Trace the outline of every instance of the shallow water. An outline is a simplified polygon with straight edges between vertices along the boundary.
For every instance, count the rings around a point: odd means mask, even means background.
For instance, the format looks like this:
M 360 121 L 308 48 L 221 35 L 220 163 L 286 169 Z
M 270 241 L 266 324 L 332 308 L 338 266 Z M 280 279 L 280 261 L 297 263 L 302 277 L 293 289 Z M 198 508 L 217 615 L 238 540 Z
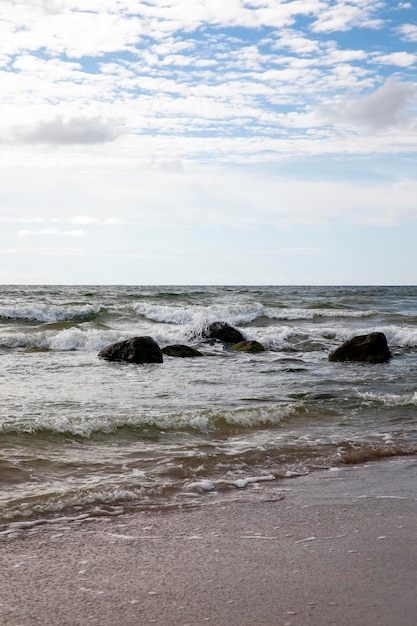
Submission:
M 260 488 L 264 480 L 306 473 L 313 469 L 417 452 L 417 287 L 44 287 L 4 286 L 0 288 L 0 395 L 0 523 L 4 528 L 11 523 L 68 515 L 116 514 L 132 506 L 142 508 L 199 505 L 219 493 Z M 181 359 L 165 356 L 161 365 L 135 365 L 105 362 L 97 357 L 98 351 L 110 343 L 136 335 L 150 335 L 162 346 L 184 342 L 203 351 L 205 358 Z M 387 364 L 329 363 L 327 354 L 348 337 L 375 331 L 385 332 L 394 358 Z M 237 353 L 221 343 L 202 340 L 204 328 L 213 321 L 227 321 L 242 331 L 247 338 L 261 341 L 268 350 L 258 354 Z

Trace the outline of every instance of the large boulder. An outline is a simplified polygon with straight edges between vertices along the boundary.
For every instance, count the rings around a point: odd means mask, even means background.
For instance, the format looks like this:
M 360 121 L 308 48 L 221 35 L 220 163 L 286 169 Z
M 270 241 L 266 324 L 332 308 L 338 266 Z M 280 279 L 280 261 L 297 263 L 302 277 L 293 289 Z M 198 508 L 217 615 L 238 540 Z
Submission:
M 171 345 L 162 348 L 162 352 L 168 356 L 184 358 L 200 357 L 204 355 L 196 349 L 189 346 L 184 345 L 180 344 L 175 344 Z
M 226 343 L 230 343 L 235 344 L 245 340 L 245 338 L 241 332 L 228 324 L 224 322 L 214 322 L 209 326 L 204 334 L 205 337 L 217 339 L 222 341 Z
M 388 361 L 392 356 L 389 350 L 386 337 L 383 332 L 375 332 L 367 335 L 356 336 L 345 342 L 329 355 L 329 361 L 354 361 L 374 363 L 382 363 Z
M 150 336 L 142 336 L 140 337 L 134 337 L 127 340 L 115 343 L 108 346 L 99 352 L 98 356 L 109 361 L 123 361 L 140 364 L 145 363 L 163 363 L 163 354 L 158 344 Z
M 232 349 L 238 351 L 253 353 L 261 352 L 265 351 L 264 346 L 260 343 L 254 340 L 247 341 L 242 341 L 237 343 L 232 346 Z

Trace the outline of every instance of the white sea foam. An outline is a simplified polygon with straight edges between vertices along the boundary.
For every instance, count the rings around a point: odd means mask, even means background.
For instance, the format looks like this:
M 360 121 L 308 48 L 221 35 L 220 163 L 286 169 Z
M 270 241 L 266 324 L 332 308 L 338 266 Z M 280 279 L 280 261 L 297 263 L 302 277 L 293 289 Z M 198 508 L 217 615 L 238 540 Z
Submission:
M 230 485 L 234 486 L 240 489 L 246 488 L 249 484 L 254 484 L 265 481 L 271 481 L 275 480 L 275 476 L 271 475 L 264 475 L 262 476 L 248 477 L 246 478 L 238 479 L 234 481 L 230 481 Z
M 0 346 L 7 348 L 34 348 L 58 351 L 89 350 L 99 350 L 114 342 L 121 341 L 134 335 L 150 334 L 161 347 L 173 343 L 187 343 L 200 340 L 204 328 L 207 324 L 207 320 L 200 315 L 195 317 L 192 324 L 178 325 L 167 325 L 143 328 L 138 331 L 133 330 L 112 330 L 83 327 L 76 327 L 59 330 L 45 330 L 33 332 L 21 332 L 6 334 L 0 337 Z M 386 335 L 389 346 L 401 348 L 417 348 L 417 330 L 412 328 L 393 326 L 357 328 L 353 334 L 351 329 L 344 327 L 319 327 L 313 326 L 300 328 L 296 326 L 283 326 L 251 327 L 245 329 L 244 335 L 248 339 L 259 340 L 268 350 L 279 350 L 286 347 L 297 347 L 301 339 L 305 341 L 310 340 L 317 344 L 317 349 L 331 349 L 336 341 L 340 343 L 353 336 L 379 331 Z
M 133 311 L 155 322 L 198 326 L 202 322 L 206 325 L 216 321 L 223 321 L 232 324 L 247 324 L 261 317 L 268 318 L 272 320 L 310 320 L 318 317 L 341 318 L 357 318 L 373 316 L 374 311 L 359 311 L 336 309 L 275 308 L 265 307 L 259 303 L 221 304 L 215 304 L 208 306 L 165 305 L 142 302 L 133 305 Z
M 93 329 L 83 329 L 74 327 L 58 331 L 40 331 L 33 333 L 16 333 L 1 337 L 0 342 L 1 346 L 9 348 L 22 348 L 29 349 L 34 348 L 61 351 L 86 350 L 99 350 L 112 343 L 128 338 L 131 334 L 118 331 L 114 331 Z
M 216 488 L 214 484 L 211 480 L 205 479 L 191 483 L 188 485 L 188 489 L 192 490 L 196 490 L 202 492 L 208 492 L 212 491 Z
M 183 324 L 188 324 L 198 327 L 202 322 L 202 327 L 216 321 L 223 321 L 236 324 L 243 324 L 251 322 L 264 313 L 264 308 L 259 304 L 253 304 L 197 306 L 192 307 L 188 306 L 178 306 L 158 305 L 146 303 L 138 303 L 132 306 L 136 313 L 154 321 L 166 323 Z
M 408 348 L 417 347 L 417 329 L 414 327 L 391 325 L 386 325 L 382 326 L 372 326 L 360 328 L 356 328 L 354 332 L 349 328 L 336 331 L 335 336 L 343 340 L 349 339 L 355 335 L 364 335 L 376 332 L 381 332 L 385 334 L 388 344 L 393 346 L 397 346 L 401 348 Z M 319 332 L 323 333 L 326 329 L 323 329 Z M 331 333 L 331 329 L 328 329 Z
M 261 328 L 251 328 L 249 333 L 247 331 L 248 338 L 259 341 L 266 348 L 270 350 L 279 350 L 291 342 L 292 337 L 296 334 L 297 330 L 289 326 L 274 327 L 276 328 L 267 327 L 267 329 Z
M 234 480 L 219 479 L 217 480 L 202 479 L 202 480 L 193 482 L 187 485 L 187 490 L 199 492 L 211 492 L 217 490 L 223 490 L 228 487 L 235 487 L 238 489 L 244 489 L 251 485 L 256 485 L 261 482 L 269 481 L 273 481 L 276 479 L 274 475 L 268 474 L 269 475 L 251 476 Z M 191 495 L 187 493 L 186 495 Z
M 112 507 L 107 514 L 113 516 L 115 510 L 121 511 L 120 502 L 128 502 L 143 499 L 145 489 L 143 485 L 126 487 L 113 485 L 104 486 L 97 481 L 97 485 L 78 489 L 68 490 L 63 485 L 57 490 L 45 488 L 44 493 L 39 493 L 42 497 L 34 503 L 29 506 L 27 502 L 11 502 L 8 510 L 3 510 L 0 516 L 5 522 L 23 517 L 55 514 L 63 512 L 67 508 L 80 507 L 84 506 L 102 504 Z M 23 531 L 37 525 L 46 523 L 51 524 L 58 524 L 68 522 L 81 523 L 90 517 L 90 514 L 81 514 L 76 516 L 62 516 L 55 518 L 44 519 L 37 517 L 35 521 L 22 522 L 18 522 L 10 521 L 6 533 Z M 118 511 L 117 515 L 122 514 Z
M 375 311 L 358 311 L 339 309 L 316 309 L 294 308 L 265 308 L 263 314 L 264 316 L 272 319 L 293 321 L 300 320 L 310 320 L 318 317 L 331 318 L 335 318 L 339 317 L 344 318 L 357 318 L 368 317 L 374 315 Z
M 308 336 L 312 339 L 326 342 L 330 340 L 334 341 L 343 342 L 357 335 L 365 335 L 376 332 L 380 332 L 384 333 L 387 339 L 388 345 L 401 348 L 410 348 L 417 347 L 417 330 L 413 327 L 390 325 L 378 326 L 356 327 L 354 331 L 348 326 L 328 326 L 314 327 L 316 326 L 305 327 L 301 330 L 297 327 L 289 327 L 287 339 L 291 340 L 292 336 L 302 333 L 303 335 Z
M 402 406 L 417 405 L 417 392 L 411 393 L 406 393 L 402 395 L 397 394 L 383 393 L 366 392 L 362 393 L 358 393 L 357 397 L 367 402 L 379 402 L 384 405 L 390 407 L 397 407 Z
M 417 347 L 417 328 L 405 327 L 390 326 L 380 330 L 386 334 L 388 342 L 401 347 L 408 348 Z
M 185 428 L 205 432 L 219 425 L 220 420 L 229 425 L 247 428 L 254 426 L 268 424 L 277 424 L 294 413 L 301 404 L 296 402 L 289 402 L 269 406 L 251 407 L 241 407 L 221 410 L 211 409 L 201 409 L 180 411 L 154 412 L 136 410 L 129 412 L 119 412 L 116 416 L 112 413 L 107 416 L 88 411 L 86 407 L 68 406 L 66 411 L 62 410 L 57 415 L 51 414 L 30 415 L 11 422 L 4 420 L 0 422 L 0 432 L 16 432 L 33 433 L 44 430 L 89 438 L 96 432 L 109 433 L 126 426 L 134 428 L 142 428 L 155 427 L 162 431 L 177 430 Z
M 75 318 L 82 318 L 97 314 L 101 309 L 100 305 L 89 305 L 91 304 L 76 306 L 52 306 L 45 304 L 40 304 L 36 306 L 25 306 L 21 307 L 9 306 L 0 306 L 0 317 L 8 319 L 17 319 L 31 321 L 37 321 L 45 323 L 62 322 L 71 320 Z

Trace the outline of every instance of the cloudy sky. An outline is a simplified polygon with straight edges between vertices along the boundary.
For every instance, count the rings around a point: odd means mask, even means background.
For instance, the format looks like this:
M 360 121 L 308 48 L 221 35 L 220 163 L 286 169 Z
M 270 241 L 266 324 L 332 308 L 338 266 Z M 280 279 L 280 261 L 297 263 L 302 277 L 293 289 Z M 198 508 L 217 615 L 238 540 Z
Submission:
M 0 283 L 153 284 L 417 284 L 417 3 L 392 0 L 55 0 L 0 0 Z

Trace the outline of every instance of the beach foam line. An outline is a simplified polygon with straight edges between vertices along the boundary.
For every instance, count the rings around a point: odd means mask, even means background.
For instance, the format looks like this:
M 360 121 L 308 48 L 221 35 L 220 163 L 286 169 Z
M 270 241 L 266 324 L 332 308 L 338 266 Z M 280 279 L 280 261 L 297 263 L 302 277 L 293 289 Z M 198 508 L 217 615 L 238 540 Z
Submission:
M 39 526 L 18 537 L 2 536 L 0 542 L 2 599 L 0 609 L 4 626 L 41 624 L 51 626 L 60 623 L 98 623 L 102 626 L 152 624 L 159 626 L 212 623 L 221 626 L 275 626 L 282 623 L 291 626 L 363 626 L 414 626 L 417 607 L 415 584 L 417 569 L 414 551 L 409 548 L 417 542 L 417 463 L 414 457 L 347 467 L 337 471 L 324 471 L 282 482 L 288 487 L 285 500 L 271 501 L 246 498 L 239 502 L 224 500 L 215 505 L 168 512 L 131 513 L 112 519 L 100 519 L 74 526 L 71 533 L 66 522 Z M 49 580 L 48 593 L 41 592 Z

